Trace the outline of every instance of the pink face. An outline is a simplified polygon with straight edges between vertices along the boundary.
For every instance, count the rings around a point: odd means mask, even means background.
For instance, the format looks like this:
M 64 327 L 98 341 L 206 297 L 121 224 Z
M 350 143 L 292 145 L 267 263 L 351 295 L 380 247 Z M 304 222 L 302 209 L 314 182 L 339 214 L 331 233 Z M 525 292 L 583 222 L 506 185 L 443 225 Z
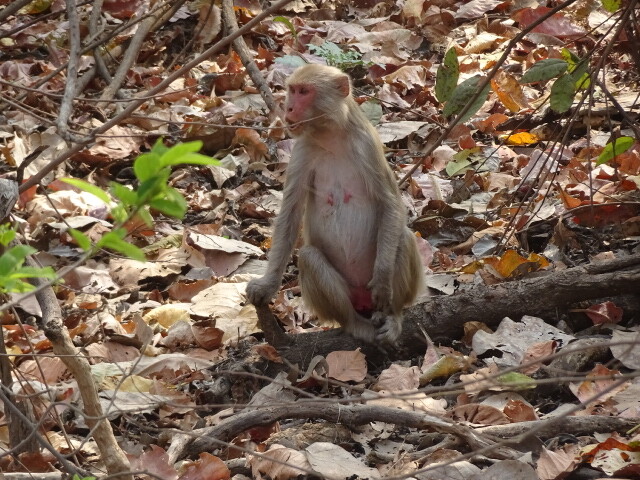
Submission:
M 302 121 L 308 119 L 312 116 L 314 102 L 316 94 L 316 88 L 311 84 L 293 84 L 288 86 L 288 91 L 287 95 L 285 120 L 292 132 L 299 131 L 304 126 L 300 124 L 293 126 L 291 125 Z

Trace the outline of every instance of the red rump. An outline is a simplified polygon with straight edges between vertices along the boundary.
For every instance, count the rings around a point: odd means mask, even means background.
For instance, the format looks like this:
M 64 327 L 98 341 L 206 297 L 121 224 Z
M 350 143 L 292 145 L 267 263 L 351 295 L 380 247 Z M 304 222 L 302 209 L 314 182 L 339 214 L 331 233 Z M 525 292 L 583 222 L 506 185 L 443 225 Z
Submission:
M 355 310 L 359 312 L 369 312 L 373 311 L 373 302 L 370 290 L 365 287 L 349 287 L 349 296 L 352 304 Z

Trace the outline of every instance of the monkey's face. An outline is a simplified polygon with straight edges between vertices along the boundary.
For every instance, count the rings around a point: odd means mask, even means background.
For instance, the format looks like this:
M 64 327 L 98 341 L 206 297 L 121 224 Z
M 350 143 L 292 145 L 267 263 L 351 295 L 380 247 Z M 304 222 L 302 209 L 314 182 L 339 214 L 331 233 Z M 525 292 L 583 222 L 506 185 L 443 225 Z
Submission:
M 314 85 L 310 84 L 289 84 L 288 89 L 286 103 L 286 111 L 285 120 L 290 133 L 294 136 L 298 136 L 302 134 L 308 126 L 308 122 L 317 114 L 315 106 L 316 94 L 316 89 Z

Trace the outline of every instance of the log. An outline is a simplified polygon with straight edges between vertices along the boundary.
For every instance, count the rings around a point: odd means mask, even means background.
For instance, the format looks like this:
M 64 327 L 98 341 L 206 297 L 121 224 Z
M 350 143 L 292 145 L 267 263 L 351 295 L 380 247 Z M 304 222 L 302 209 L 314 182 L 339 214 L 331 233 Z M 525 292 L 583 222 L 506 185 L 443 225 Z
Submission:
M 496 327 L 505 316 L 517 321 L 524 315 L 537 316 L 554 325 L 561 315 L 568 312 L 578 302 L 628 295 L 640 300 L 640 253 L 615 259 L 596 262 L 559 271 L 545 272 L 517 281 L 508 281 L 494 285 L 477 285 L 463 292 L 449 296 L 435 296 L 405 310 L 404 328 L 396 349 L 383 351 L 377 345 L 365 345 L 346 335 L 338 334 L 339 330 L 292 335 L 282 333 L 277 321 L 268 308 L 257 308 L 259 319 L 268 340 L 287 361 L 305 368 L 314 356 L 323 355 L 336 350 L 354 350 L 360 346 L 371 364 L 382 363 L 390 359 L 408 359 L 424 353 L 428 342 L 422 333 L 423 329 L 435 342 L 447 344 L 462 337 L 464 323 L 471 321 L 482 321 L 490 327 Z

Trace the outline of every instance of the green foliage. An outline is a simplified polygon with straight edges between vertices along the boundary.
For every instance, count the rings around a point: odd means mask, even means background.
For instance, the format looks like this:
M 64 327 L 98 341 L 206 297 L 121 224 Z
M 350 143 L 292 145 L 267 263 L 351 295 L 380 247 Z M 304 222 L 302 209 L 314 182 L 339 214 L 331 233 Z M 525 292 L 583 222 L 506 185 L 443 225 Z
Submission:
M 554 82 L 551 88 L 550 103 L 550 108 L 557 112 L 562 113 L 568 110 L 572 104 L 576 93 L 575 86 L 575 81 L 571 75 L 566 73 Z
M 444 57 L 443 62 L 438 68 L 436 76 L 435 94 L 437 99 L 442 103 L 443 103 L 450 99 L 457 85 L 459 77 L 459 64 L 457 54 L 455 48 L 451 47 L 446 53 Z
M 284 24 L 288 27 L 292 34 L 295 39 L 297 39 L 297 34 L 296 30 L 294 26 L 289 19 L 283 16 L 277 16 L 273 18 L 274 23 L 275 22 L 279 22 Z
M 111 214 L 117 224 L 121 226 L 127 221 L 137 215 L 150 227 L 153 222 L 149 207 L 168 216 L 181 219 L 187 211 L 187 203 L 179 191 L 169 186 L 168 181 L 173 166 L 189 164 L 196 165 L 207 165 L 218 164 L 217 160 L 198 153 L 203 143 L 199 141 L 177 144 L 169 149 L 159 139 L 149 152 L 142 154 L 134 161 L 133 170 L 139 184 L 137 189 L 131 189 L 114 182 L 110 183 L 110 192 L 115 202 L 101 189 L 82 180 L 68 178 L 62 179 L 67 183 L 96 196 L 112 207 Z M 134 259 L 143 261 L 145 257 L 141 249 L 124 240 L 127 233 L 126 229 L 118 227 L 102 237 L 94 247 L 94 251 L 101 248 L 108 248 Z M 81 248 L 87 251 L 91 250 L 91 241 L 81 232 L 72 228 L 69 232 Z
M 617 138 L 612 142 L 607 143 L 598 158 L 596 165 L 600 165 L 607 162 L 611 160 L 616 156 L 628 150 L 635 142 L 634 138 L 630 137 L 622 136 Z
M 622 2 L 622 0 L 602 0 L 602 4 L 603 8 L 609 12 L 613 13 L 620 9 Z
M 31 278 L 40 278 L 51 279 L 55 278 L 55 272 L 51 267 L 37 268 L 24 266 L 25 261 L 28 256 L 36 252 L 35 248 L 25 245 L 17 245 L 7 249 L 0 257 L 0 293 L 7 293 L 13 292 L 18 293 L 23 293 L 33 290 L 34 286 L 24 279 Z M 8 224 L 0 225 L 0 244 L 4 247 L 8 247 L 15 237 L 16 233 Z
M 353 50 L 344 50 L 336 44 L 332 42 L 326 41 L 321 46 L 311 45 L 308 46 L 309 50 L 319 56 L 325 59 L 328 65 L 337 67 L 343 70 L 360 66 L 367 66 L 362 60 L 362 55 L 360 52 Z
M 297 55 L 286 55 L 276 58 L 273 62 L 281 64 L 294 68 L 299 67 L 307 64 L 304 59 Z
M 566 48 L 562 48 L 561 54 L 568 64 L 568 71 L 574 79 L 576 91 L 590 87 L 590 77 L 587 71 L 588 67 L 587 61 L 579 58 L 572 52 Z
M 484 81 L 485 77 L 477 75 L 464 81 L 459 85 L 455 89 L 446 103 L 443 109 L 443 114 L 448 117 L 460 113 L 465 106 L 476 94 L 481 83 Z M 486 99 L 489 92 L 490 87 L 489 83 L 477 97 L 464 116 L 460 119 L 460 123 L 467 121 L 479 110 Z
M 521 78 L 520 83 L 530 83 L 547 81 L 560 75 L 567 71 L 569 64 L 563 59 L 548 58 L 535 63 Z
M 536 389 L 536 382 L 530 377 L 526 375 L 516 372 L 510 372 L 497 377 L 500 384 L 507 386 L 516 390 Z
M 85 477 L 84 476 L 82 477 L 77 474 L 74 474 L 73 478 L 72 476 L 72 480 L 96 480 L 96 477 L 91 476 Z
M 578 91 L 589 87 L 591 82 L 588 72 L 588 64 L 586 60 L 578 57 L 565 47 L 562 51 L 562 59 L 552 58 L 542 60 L 534 64 L 521 78 L 520 83 L 526 83 L 545 82 L 554 78 L 558 77 L 551 87 L 550 98 L 550 105 L 553 110 L 560 113 L 567 111 L 571 106 Z

